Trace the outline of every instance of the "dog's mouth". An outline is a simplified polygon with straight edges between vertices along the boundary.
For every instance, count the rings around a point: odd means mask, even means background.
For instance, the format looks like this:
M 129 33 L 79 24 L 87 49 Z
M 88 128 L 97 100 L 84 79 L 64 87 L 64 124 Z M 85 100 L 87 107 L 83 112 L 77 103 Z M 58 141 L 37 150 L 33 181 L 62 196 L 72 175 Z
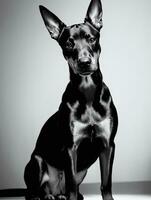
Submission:
M 94 72 L 92 71 L 87 71 L 83 72 L 79 72 L 80 75 L 83 76 L 87 76 L 92 74 Z
M 85 76 L 90 75 L 96 70 L 92 69 L 93 68 L 89 66 L 85 68 L 80 69 L 82 68 L 80 68 L 78 71 L 79 75 Z
M 91 75 L 95 72 L 97 68 L 94 64 L 84 65 L 85 64 L 81 65 L 83 64 L 79 65 L 71 63 L 69 63 L 69 67 L 72 69 L 73 73 L 81 76 L 87 76 Z

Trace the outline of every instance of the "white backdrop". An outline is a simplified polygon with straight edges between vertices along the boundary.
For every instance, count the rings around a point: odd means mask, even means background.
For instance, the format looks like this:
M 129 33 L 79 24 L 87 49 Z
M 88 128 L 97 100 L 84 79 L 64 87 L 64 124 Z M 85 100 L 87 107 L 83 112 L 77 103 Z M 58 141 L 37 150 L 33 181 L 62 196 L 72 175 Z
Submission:
M 38 8 L 39 4 L 44 5 L 61 18 L 67 25 L 83 22 L 90 0 L 61 0 L 39 0 L 35 1 L 27 0 L 0 0 L 0 188 L 17 187 L 24 187 L 23 174 L 24 168 L 30 157 L 40 130 L 44 123 L 57 109 L 60 103 L 62 94 L 68 82 L 68 67 L 64 59 L 60 48 L 56 41 L 51 39 L 42 21 Z M 110 88 L 113 97 L 119 113 L 119 127 L 116 139 L 116 153 L 113 174 L 113 182 L 132 181 L 144 181 L 151 180 L 151 135 L 150 131 L 151 115 L 151 55 L 151 0 L 103 0 L 102 4 L 104 9 L 103 22 L 104 26 L 101 33 L 101 40 L 102 52 L 100 60 L 104 80 Z M 85 181 L 88 182 L 99 182 L 100 178 L 98 164 L 95 164 L 91 169 Z

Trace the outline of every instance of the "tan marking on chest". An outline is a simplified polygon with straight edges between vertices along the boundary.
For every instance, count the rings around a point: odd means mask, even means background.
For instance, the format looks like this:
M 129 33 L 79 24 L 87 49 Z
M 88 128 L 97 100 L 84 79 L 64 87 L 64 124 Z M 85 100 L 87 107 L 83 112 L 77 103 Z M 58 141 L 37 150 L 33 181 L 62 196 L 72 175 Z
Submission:
M 89 134 L 88 128 L 89 126 L 93 127 L 93 131 L 95 131 L 95 137 L 99 138 L 103 138 L 108 141 L 109 141 L 110 136 L 111 132 L 111 120 L 108 115 L 106 118 L 102 118 L 98 112 L 94 110 L 95 109 L 91 106 L 87 105 L 86 108 L 85 112 L 82 114 L 80 119 L 77 119 L 76 114 L 77 109 L 79 105 L 79 104 L 78 100 L 76 103 L 71 106 L 69 103 L 67 104 L 71 111 L 70 118 L 70 129 L 73 135 L 73 141 L 75 146 L 78 146 L 83 139 L 88 137 L 92 137 Z
M 106 109 L 106 110 L 110 111 L 110 109 L 109 109 L 112 99 L 110 95 L 107 101 L 104 101 L 102 98 L 105 91 L 105 86 L 102 90 L 100 97 L 100 104 L 102 104 Z M 109 113 L 108 112 L 108 114 L 109 114 Z
M 109 140 L 111 135 L 112 121 L 108 116 L 107 118 L 106 118 L 99 123 L 99 125 L 98 125 L 101 130 L 100 129 L 100 133 L 98 133 L 98 136 L 102 137 L 107 141 L 105 142 L 109 142 Z
M 100 120 L 101 122 L 101 117 L 99 113 L 97 111 L 96 112 L 92 106 L 87 105 L 86 108 L 85 113 L 81 115 L 81 122 L 86 123 L 92 125 L 98 123 Z

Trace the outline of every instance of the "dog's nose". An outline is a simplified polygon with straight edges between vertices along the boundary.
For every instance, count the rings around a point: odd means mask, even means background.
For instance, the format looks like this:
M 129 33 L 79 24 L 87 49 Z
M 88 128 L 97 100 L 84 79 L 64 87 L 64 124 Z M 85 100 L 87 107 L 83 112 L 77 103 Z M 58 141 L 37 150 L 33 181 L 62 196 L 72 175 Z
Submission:
M 79 57 L 78 64 L 81 66 L 89 66 L 91 63 L 91 59 L 88 57 L 81 57 L 80 59 Z

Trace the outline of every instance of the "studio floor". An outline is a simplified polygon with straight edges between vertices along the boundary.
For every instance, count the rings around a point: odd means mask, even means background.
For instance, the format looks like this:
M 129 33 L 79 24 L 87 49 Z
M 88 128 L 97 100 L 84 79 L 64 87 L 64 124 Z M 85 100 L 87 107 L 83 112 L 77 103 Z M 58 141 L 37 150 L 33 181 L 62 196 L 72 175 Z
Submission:
M 120 183 L 113 183 L 113 196 L 114 200 L 151 200 L 151 182 L 124 182 Z M 86 184 L 82 184 L 80 187 L 80 191 L 84 196 L 84 200 L 99 200 L 103 199 L 101 197 L 99 187 L 100 189 L 100 185 L 99 183 L 95 183 L 91 184 L 87 183 Z M 24 196 L 23 194 L 25 193 L 25 189 L 21 190 L 4 190 L 3 193 L 1 189 L 0 192 L 0 200 L 25 200 Z M 14 196 L 18 196 L 19 197 L 14 197 Z M 10 197 L 5 197 L 8 196 Z
M 114 196 L 114 200 L 149 200 L 150 199 L 151 200 L 151 196 L 147 195 L 114 195 L 113 198 Z M 100 196 L 98 195 L 89 195 L 85 197 L 85 200 L 100 200 Z
M 114 195 L 114 200 L 147 200 L 151 199 L 151 196 L 149 195 Z M 83 199 L 88 200 L 98 200 L 102 199 L 100 197 L 100 195 L 85 195 L 85 198 Z M 22 197 L 18 198 L 14 198 L 15 197 L 11 198 L 0 198 L 0 200 L 24 200 L 24 198 Z

